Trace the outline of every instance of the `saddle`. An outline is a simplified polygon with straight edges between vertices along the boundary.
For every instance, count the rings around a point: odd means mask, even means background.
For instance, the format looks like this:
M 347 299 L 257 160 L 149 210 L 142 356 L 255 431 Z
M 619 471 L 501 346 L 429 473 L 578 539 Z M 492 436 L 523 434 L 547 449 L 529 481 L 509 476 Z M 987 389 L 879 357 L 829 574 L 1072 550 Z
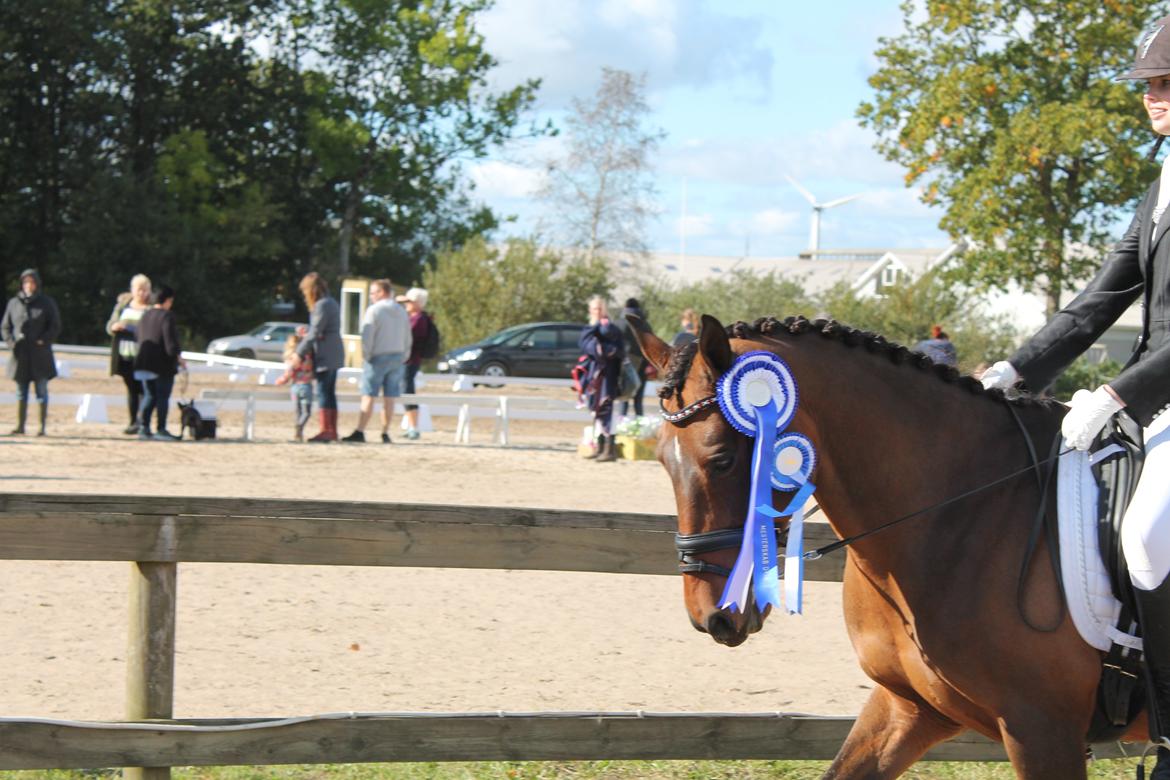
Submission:
M 1122 634 L 1139 635 L 1134 594 L 1121 542 L 1121 522 L 1140 477 L 1144 461 L 1143 431 L 1139 424 L 1123 411 L 1116 414 L 1091 449 L 1093 460 L 1092 470 L 1098 485 L 1097 530 L 1100 552 L 1113 593 L 1121 606 L 1115 628 Z M 1111 741 L 1119 737 L 1145 706 L 1145 688 L 1142 684 L 1143 668 L 1141 651 L 1113 642 L 1103 661 L 1102 673 L 1097 692 L 1097 704 L 1088 736 L 1090 742 Z

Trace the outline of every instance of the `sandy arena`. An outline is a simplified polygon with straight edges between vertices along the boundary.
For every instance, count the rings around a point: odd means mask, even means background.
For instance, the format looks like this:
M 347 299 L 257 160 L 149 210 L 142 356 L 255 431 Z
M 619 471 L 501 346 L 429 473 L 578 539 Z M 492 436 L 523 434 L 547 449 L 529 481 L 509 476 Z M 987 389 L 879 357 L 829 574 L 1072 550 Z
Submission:
M 677 577 L 548 572 L 208 564 L 179 566 L 175 717 L 286 716 L 342 711 L 776 711 L 855 714 L 871 687 L 853 658 L 842 624 L 839 583 L 809 583 L 804 617 L 775 617 L 741 648 L 725 649 L 689 626 Z M 221 414 L 221 438 L 215 442 L 143 443 L 121 434 L 124 411 L 112 408 L 110 424 L 74 423 L 75 406 L 52 406 L 48 437 L 0 437 L 0 485 L 7 492 L 240 496 L 416 502 L 674 513 L 669 478 L 656 462 L 597 464 L 579 459 L 574 450 L 579 424 L 513 422 L 511 448 L 488 446 L 490 423 L 477 421 L 471 446 L 453 444 L 454 419 L 436 418 L 438 430 L 410 443 L 323 446 L 290 444 L 291 414 L 259 414 L 256 442 L 235 441 L 243 428 L 239 415 Z M 3 715 L 116 720 L 123 716 L 128 563 L 0 561 Z M 51 383 L 53 393 L 121 393 L 121 385 L 94 368 Z M 15 407 L 0 405 L 0 430 L 10 430 Z M 187 396 L 214 385 L 203 375 L 193 375 Z M 340 430 L 350 431 L 355 415 L 342 412 Z

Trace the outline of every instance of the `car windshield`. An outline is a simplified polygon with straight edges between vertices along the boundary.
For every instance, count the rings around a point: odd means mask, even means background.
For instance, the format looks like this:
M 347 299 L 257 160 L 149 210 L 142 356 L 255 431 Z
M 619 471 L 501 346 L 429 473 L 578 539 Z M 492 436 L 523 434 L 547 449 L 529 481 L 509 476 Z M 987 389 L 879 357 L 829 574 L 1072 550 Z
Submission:
M 490 345 L 492 346 L 500 344 L 517 335 L 529 329 L 531 325 L 520 325 L 507 328 L 492 335 L 486 338 L 480 343 L 486 346 Z
M 269 330 L 270 326 L 269 324 L 265 323 L 249 331 L 247 335 L 259 337 L 260 336 Z

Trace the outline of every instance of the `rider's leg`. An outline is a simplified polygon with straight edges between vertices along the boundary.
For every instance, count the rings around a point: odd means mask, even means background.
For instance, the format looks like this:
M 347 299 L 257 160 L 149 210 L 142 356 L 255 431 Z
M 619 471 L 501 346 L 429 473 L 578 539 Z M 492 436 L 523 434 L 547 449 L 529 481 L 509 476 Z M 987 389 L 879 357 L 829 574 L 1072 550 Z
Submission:
M 1122 545 L 1135 591 L 1142 630 L 1149 696 L 1150 733 L 1153 739 L 1160 741 L 1170 737 L 1170 580 L 1170 482 L 1164 478 L 1170 466 L 1170 413 L 1163 413 L 1145 429 L 1146 458 L 1141 477 L 1122 524 Z M 1170 750 L 1159 749 L 1157 766 L 1151 780 L 1170 780 Z M 1170 747 L 1170 741 L 1166 741 L 1163 747 Z

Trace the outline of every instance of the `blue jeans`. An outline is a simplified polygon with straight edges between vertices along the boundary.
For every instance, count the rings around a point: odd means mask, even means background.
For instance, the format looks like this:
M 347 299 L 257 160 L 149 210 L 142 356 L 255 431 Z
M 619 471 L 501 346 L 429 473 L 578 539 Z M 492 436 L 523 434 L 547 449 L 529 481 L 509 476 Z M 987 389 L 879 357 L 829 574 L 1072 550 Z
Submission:
M 407 364 L 405 374 L 404 391 L 407 395 L 416 393 L 416 378 L 422 365 L 420 364 Z M 405 411 L 414 411 L 418 409 L 418 405 L 409 404 L 405 406 Z
M 18 401 L 23 401 L 27 402 L 28 396 L 29 385 L 33 384 L 35 388 L 35 394 L 38 402 L 43 404 L 48 402 L 48 379 L 41 379 L 37 380 L 27 380 L 23 382 L 17 382 L 17 386 L 16 397 Z
M 318 407 L 323 410 L 337 410 L 336 385 L 338 369 L 318 371 L 315 373 Z
M 143 391 L 143 399 L 141 409 L 141 424 L 144 431 L 149 432 L 151 427 L 150 422 L 153 411 L 157 418 L 157 432 L 167 431 L 166 422 L 170 398 L 175 379 L 174 375 L 170 375 L 142 381 Z
M 292 391 L 296 404 L 296 426 L 303 426 L 307 423 L 311 415 L 313 389 L 311 384 L 305 383 L 297 383 L 292 386 Z

